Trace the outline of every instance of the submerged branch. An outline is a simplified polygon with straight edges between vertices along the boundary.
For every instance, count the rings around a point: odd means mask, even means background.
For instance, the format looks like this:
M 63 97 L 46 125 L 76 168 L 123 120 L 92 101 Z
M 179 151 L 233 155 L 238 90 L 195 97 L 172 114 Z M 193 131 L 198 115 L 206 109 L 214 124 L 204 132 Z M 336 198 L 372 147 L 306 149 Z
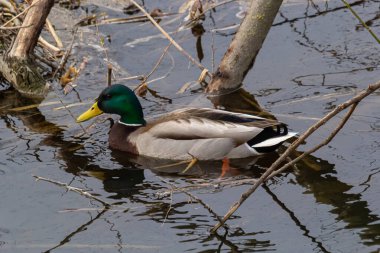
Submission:
M 68 184 L 57 181 L 54 180 L 33 175 L 34 178 L 36 178 L 36 181 L 40 181 L 38 180 L 49 182 L 64 188 L 69 191 L 72 191 L 77 193 L 88 198 L 96 201 L 102 204 L 106 207 L 110 207 L 112 205 L 108 203 L 95 196 L 84 190 L 79 188 L 68 185 Z
M 258 181 L 256 180 L 258 179 L 248 178 L 240 179 L 230 178 L 232 179 L 217 180 L 219 181 L 212 182 L 198 183 L 185 186 L 181 187 L 177 187 L 173 189 L 164 191 L 159 191 L 157 194 L 158 196 L 163 197 L 170 195 L 172 191 L 173 192 L 191 191 L 203 189 L 219 189 L 225 187 L 231 187 L 249 184 L 253 184 Z M 184 162 L 188 163 L 188 160 Z

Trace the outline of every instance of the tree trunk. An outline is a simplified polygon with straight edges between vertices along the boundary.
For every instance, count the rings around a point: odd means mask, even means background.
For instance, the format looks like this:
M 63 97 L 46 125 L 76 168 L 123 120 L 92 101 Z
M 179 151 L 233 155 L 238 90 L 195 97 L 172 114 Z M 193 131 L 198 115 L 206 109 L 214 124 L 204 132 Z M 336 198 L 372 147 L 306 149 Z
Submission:
M 231 89 L 235 89 L 241 85 L 246 75 L 254 63 L 256 57 L 271 27 L 275 17 L 282 3 L 282 0 L 252 0 L 251 5 L 234 38 L 224 56 L 218 68 L 206 90 L 206 92 L 213 93 L 217 93 L 222 90 Z
M 28 59 L 30 55 L 33 51 L 38 41 L 40 34 L 45 23 L 47 17 L 50 11 L 54 4 L 54 0 L 40 0 L 38 1 L 34 0 L 36 4 L 31 3 L 32 5 L 28 11 L 23 22 L 22 27 L 19 31 L 17 35 L 13 45 L 8 55 L 8 56 L 12 58 L 14 57 L 20 59 Z
M 0 71 L 4 78 L 8 80 L 20 93 L 30 96 L 36 96 L 40 97 L 45 95 L 49 86 L 39 72 L 34 62 L 30 57 L 36 45 L 46 19 L 50 11 L 54 4 L 54 0 L 41 0 L 37 1 L 35 0 L 35 4 L 31 3 L 31 6 L 27 13 L 20 29 L 7 55 L 0 56 Z

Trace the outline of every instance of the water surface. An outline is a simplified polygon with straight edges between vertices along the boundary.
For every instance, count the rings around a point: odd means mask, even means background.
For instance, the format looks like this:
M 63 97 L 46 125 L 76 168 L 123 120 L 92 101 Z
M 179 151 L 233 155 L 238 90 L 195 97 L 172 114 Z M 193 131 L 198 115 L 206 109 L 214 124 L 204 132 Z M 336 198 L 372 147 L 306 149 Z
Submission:
M 132 157 L 110 150 L 107 144 L 108 121 L 97 120 L 86 136 L 70 114 L 77 116 L 90 105 L 105 86 L 107 58 L 113 63 L 116 79 L 148 73 L 168 43 L 150 23 L 102 25 L 98 27 L 81 27 L 70 60 L 79 62 L 86 56 L 90 61 L 78 79 L 76 91 L 64 97 L 58 88 L 42 101 L 23 98 L 3 81 L 0 86 L 0 251 L 5 252 L 248 252 L 264 251 L 287 252 L 378 252 L 380 245 L 380 227 L 379 176 L 380 138 L 379 92 L 370 96 L 360 104 L 347 125 L 329 145 L 302 161 L 293 172 L 285 173 L 261 188 L 244 204 L 228 223 L 230 228 L 227 234 L 221 229 L 218 236 L 210 236 L 208 231 L 216 222 L 207 210 L 184 194 L 177 193 L 163 196 L 156 194 L 170 190 L 170 183 L 180 186 L 216 182 L 220 173 L 221 162 L 203 164 L 193 168 L 185 177 L 174 173 L 183 170 L 187 165 L 175 166 L 168 170 L 157 169 L 155 161 Z M 278 119 L 288 124 L 292 131 L 302 132 L 337 105 L 351 97 L 379 78 L 379 46 L 342 5 L 341 1 L 288 1 L 282 7 L 257 59 L 253 70 L 249 72 L 239 98 L 230 95 L 216 98 L 203 96 L 196 85 L 184 93 L 176 93 L 185 83 L 198 79 L 199 70 L 173 48 L 150 80 L 161 78 L 148 86 L 159 96 L 148 95 L 140 99 L 146 115 L 151 116 L 189 105 L 210 107 L 217 106 L 236 111 L 255 111 L 255 103 Z M 218 64 L 236 29 L 244 4 L 231 3 L 217 8 L 206 15 L 203 34 L 186 29 L 173 35 L 178 42 L 195 57 L 200 58 L 205 66 L 212 70 L 212 57 Z M 83 1 L 79 8 L 70 11 L 56 5 L 51 18 L 67 43 L 72 39 L 67 29 L 88 14 L 106 13 L 110 17 L 127 17 L 121 10 L 125 6 L 122 2 Z M 223 215 L 249 185 L 200 189 L 191 191 L 214 209 L 219 215 Z M 232 165 L 236 168 L 226 179 L 255 178 L 278 157 L 273 154 L 254 161 L 243 161 Z M 107 202 L 117 205 L 107 211 L 98 203 L 49 183 L 35 180 L 33 174 L 60 181 L 85 190 Z M 355 9 L 378 35 L 379 2 L 375 1 L 358 1 Z M 302 152 L 323 140 L 338 122 L 338 117 L 310 138 L 298 151 Z M 151 11 L 158 6 L 165 12 L 176 13 L 183 1 L 145 1 L 145 7 Z M 185 15 L 174 15 L 162 20 L 161 24 L 167 31 L 176 32 Z M 100 41 L 109 34 L 111 41 L 105 40 L 106 56 Z M 138 81 L 119 81 L 131 87 L 136 87 Z M 58 97 L 69 107 L 70 113 L 62 107 Z M 88 128 L 91 122 L 82 125 Z

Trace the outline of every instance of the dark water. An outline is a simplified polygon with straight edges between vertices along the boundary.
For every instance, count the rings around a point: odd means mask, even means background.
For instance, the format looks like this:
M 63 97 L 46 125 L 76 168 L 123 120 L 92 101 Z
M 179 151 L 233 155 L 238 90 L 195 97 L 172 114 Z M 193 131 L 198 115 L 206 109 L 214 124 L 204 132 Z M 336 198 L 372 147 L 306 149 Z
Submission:
M 24 99 L 2 82 L 0 99 L 0 252 L 245 252 L 264 251 L 287 252 L 378 252 L 380 243 L 380 162 L 380 137 L 379 92 L 369 97 L 359 105 L 353 116 L 336 138 L 327 146 L 298 164 L 294 172 L 286 173 L 260 188 L 239 210 L 228 223 L 231 227 L 227 234 L 221 229 L 218 236 L 210 236 L 208 230 L 217 222 L 204 208 L 184 194 L 177 193 L 164 197 L 157 194 L 170 189 L 170 182 L 178 186 L 218 182 L 221 162 L 201 164 L 184 176 L 177 175 L 186 165 L 173 166 L 168 169 L 159 169 L 156 161 L 127 156 L 109 149 L 107 143 L 108 122 L 97 121 L 96 125 L 87 130 L 90 135 L 82 135 L 83 131 L 59 102 L 58 95 L 75 117 L 85 110 L 106 84 L 106 57 L 100 43 L 102 36 L 111 35 L 111 43 L 106 40 L 107 54 L 114 67 L 114 73 L 118 79 L 132 75 L 146 74 L 151 70 L 167 43 L 149 23 L 100 26 L 98 35 L 94 27 L 81 27 L 71 60 L 80 62 L 83 56 L 89 57 L 89 63 L 77 81 L 77 90 L 64 97 L 58 89 L 43 101 Z M 252 70 L 245 81 L 245 91 L 222 97 L 203 97 L 196 86 L 182 94 L 176 93 L 184 84 L 198 78 L 200 72 L 173 48 L 150 80 L 165 77 L 150 84 L 150 88 L 158 92 L 156 98 L 150 94 L 141 99 L 147 117 L 188 105 L 209 107 L 218 106 L 237 111 L 255 111 L 255 98 L 260 106 L 285 123 L 294 131 L 302 132 L 333 108 L 379 78 L 379 46 L 342 5 L 340 1 L 297 2 L 291 1 L 284 4 Z M 240 11 L 240 5 L 233 3 L 218 8 L 207 15 L 203 25 L 205 32 L 200 38 L 188 30 L 180 31 L 173 37 L 191 54 L 202 58 L 202 64 L 212 69 L 212 50 L 217 64 L 237 28 L 220 29 L 238 24 L 239 19 L 234 15 Z M 54 9 L 53 20 L 67 42 L 71 40 L 70 35 L 65 29 L 89 13 L 106 13 L 111 17 L 126 17 L 121 10 L 124 5 L 119 2 L 94 1 L 94 4 L 83 2 L 80 8 L 71 11 L 61 8 Z M 191 191 L 221 216 L 230 206 L 249 185 L 231 187 L 208 188 Z M 240 161 L 226 180 L 257 177 L 276 158 L 274 154 L 254 161 Z M 49 183 L 34 180 L 33 175 L 45 177 L 79 187 L 116 206 L 107 211 L 98 203 Z M 379 34 L 379 3 L 374 0 L 355 5 L 355 11 Z M 323 140 L 340 119 L 335 119 L 312 137 L 299 149 L 300 153 Z M 176 12 L 183 1 L 144 1 L 149 10 L 159 7 L 166 12 Z M 163 18 L 161 23 L 167 31 L 175 31 L 185 15 Z M 122 82 L 134 88 L 138 81 Z

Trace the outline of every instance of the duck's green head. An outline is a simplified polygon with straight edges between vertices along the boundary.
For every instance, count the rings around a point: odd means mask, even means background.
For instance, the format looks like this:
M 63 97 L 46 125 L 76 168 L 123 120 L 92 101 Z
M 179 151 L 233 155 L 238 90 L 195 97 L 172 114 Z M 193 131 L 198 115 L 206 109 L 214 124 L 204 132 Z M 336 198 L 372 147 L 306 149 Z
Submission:
M 119 84 L 114 85 L 110 86 L 103 90 L 91 108 L 82 114 L 77 118 L 77 122 L 82 122 L 90 119 L 104 113 L 116 114 L 121 115 L 120 122 L 129 125 L 145 125 L 145 122 L 141 105 L 138 99 L 133 91 L 129 88 L 123 85 Z

